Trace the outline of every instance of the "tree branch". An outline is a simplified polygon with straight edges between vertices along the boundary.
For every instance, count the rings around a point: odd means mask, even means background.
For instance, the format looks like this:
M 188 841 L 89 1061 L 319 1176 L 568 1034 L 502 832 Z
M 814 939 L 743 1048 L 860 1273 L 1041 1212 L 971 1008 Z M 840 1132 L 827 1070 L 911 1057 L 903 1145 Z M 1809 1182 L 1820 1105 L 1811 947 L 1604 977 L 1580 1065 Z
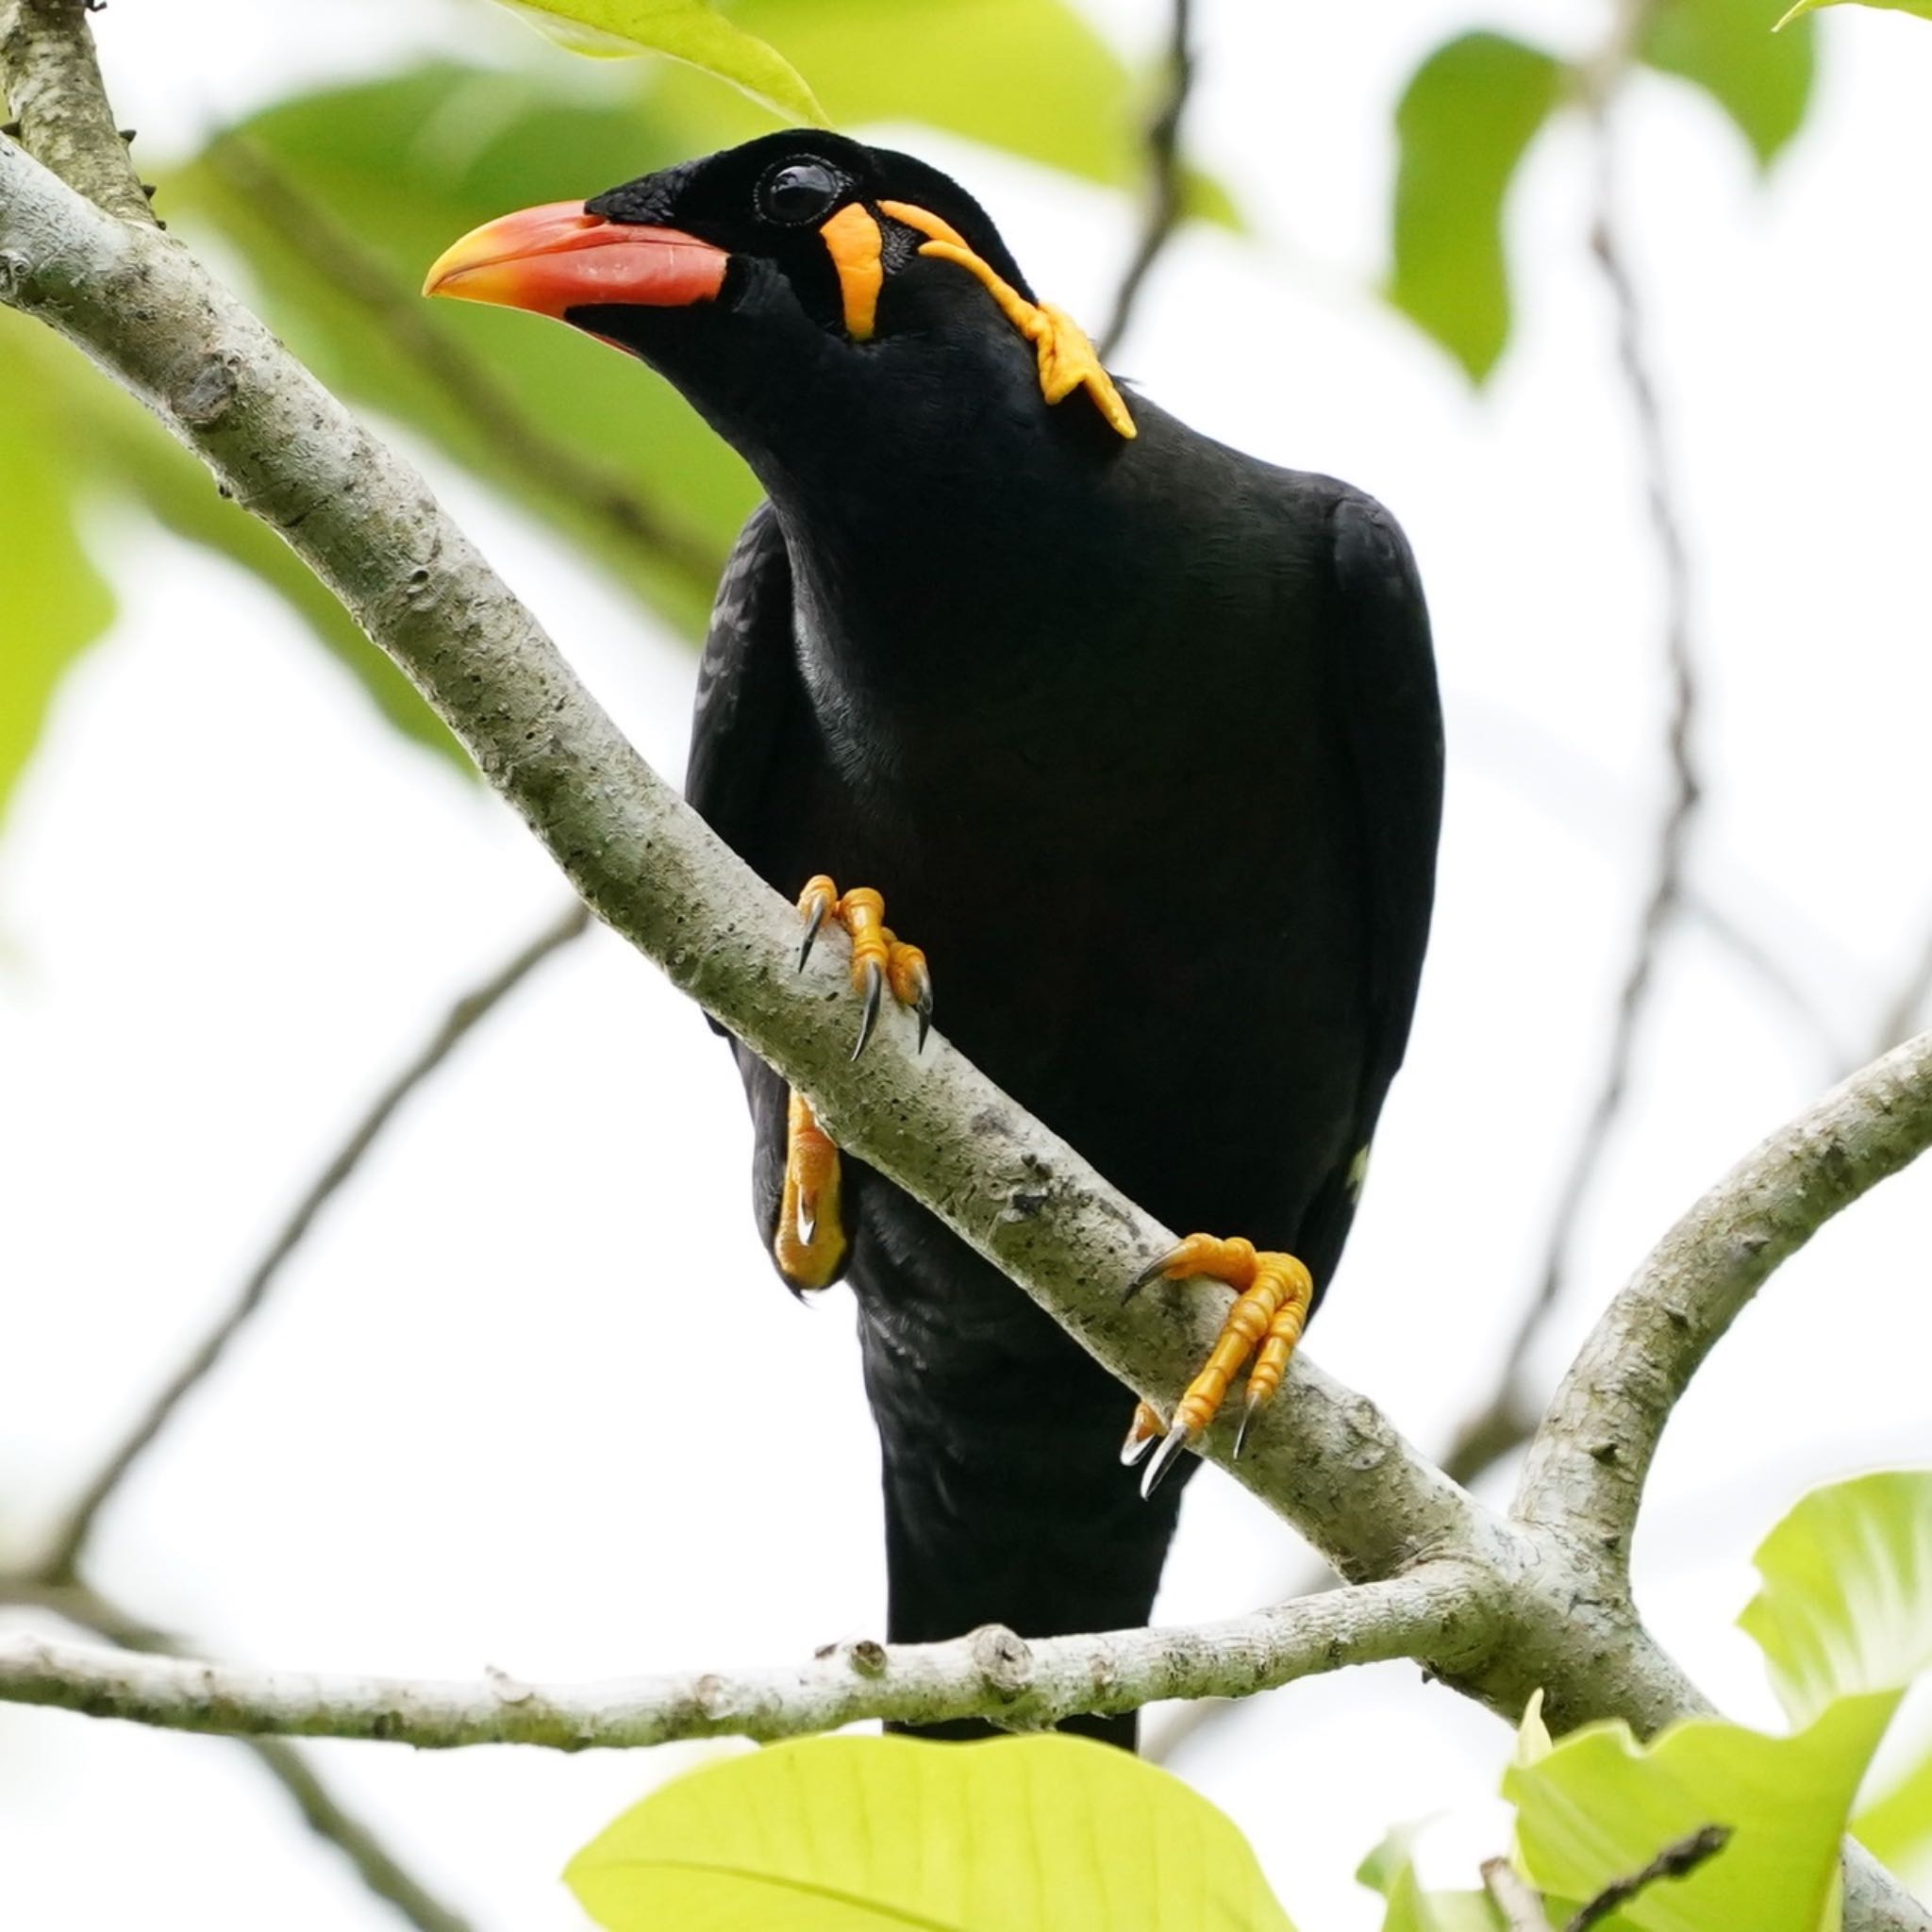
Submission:
M 1521 1386 L 1529 1350 L 1543 1321 L 1560 1296 L 1577 1222 L 1624 1106 L 1641 1026 L 1648 1011 L 1662 943 L 1685 908 L 1685 875 L 1690 837 L 1703 796 L 1692 747 L 1699 686 L 1690 636 L 1690 577 L 1657 391 L 1647 355 L 1641 303 L 1622 248 L 1616 223 L 1609 97 L 1627 64 L 1647 10 L 1645 0 L 1624 0 L 1608 50 L 1601 57 L 1590 91 L 1597 144 L 1597 203 L 1592 221 L 1591 250 L 1611 296 L 1616 317 L 1619 366 L 1639 434 L 1646 499 L 1664 590 L 1663 654 L 1670 690 L 1665 736 L 1672 793 L 1657 833 L 1653 876 L 1621 991 L 1601 1084 L 1559 1191 L 1539 1288 L 1511 1345 L 1496 1418 L 1506 1424 L 1527 1405 Z
M 436 1072 L 474 1028 L 553 954 L 584 933 L 591 923 L 587 908 L 574 903 L 479 984 L 455 1002 L 432 1035 L 386 1084 L 293 1208 L 234 1300 L 159 1391 L 89 1481 L 51 1539 L 39 1574 L 51 1583 L 70 1582 L 102 1509 L 185 1400 L 211 1372 L 236 1336 L 263 1305 L 284 1264 L 301 1244 L 327 1203 L 347 1181 L 408 1097 Z
M 258 1736 L 239 1740 L 273 1779 L 281 1785 L 312 1832 L 343 1855 L 366 1888 L 393 1907 L 418 1932 L 473 1932 L 470 1922 L 447 1908 L 402 1865 L 372 1826 L 341 1803 L 303 1753 L 279 1738 Z M 52 1610 L 66 1621 L 105 1637 L 125 1649 L 164 1654 L 174 1641 L 83 1582 L 50 1584 L 40 1578 L 0 1576 L 0 1605 L 35 1605 Z
M 62 1643 L 25 1635 L 0 1637 L 0 1699 L 196 1732 L 379 1740 L 435 1749 L 513 1742 L 558 1749 L 622 1748 L 736 1734 L 766 1741 L 874 1719 L 923 1723 L 988 1715 L 1010 1729 L 1038 1729 L 1078 1712 L 1119 1712 L 1159 1698 L 1247 1693 L 1350 1665 L 1421 1655 L 1456 1662 L 1483 1622 L 1486 1584 L 1467 1566 L 1447 1562 L 1228 1622 L 1187 1629 L 1136 1629 L 1026 1641 L 995 1625 L 948 1642 L 890 1647 L 872 1642 L 833 1646 L 802 1666 L 739 1673 L 641 1677 L 583 1686 L 532 1686 L 497 1672 L 477 1682 L 414 1681 L 260 1670 Z
M 1619 1579 L 1626 1574 L 1628 1549 L 1648 1472 L 1670 1412 L 1716 1342 L 1769 1275 L 1832 1217 L 1932 1146 L 1932 1034 L 1926 1032 L 1868 1066 L 1755 1149 L 1677 1222 L 1607 1310 L 1565 1377 L 1528 1457 L 1514 1512 L 1521 1521 L 1570 1539 Z
M 1148 166 L 1142 223 L 1136 245 L 1117 290 L 1112 314 L 1100 338 L 1099 353 L 1104 361 L 1115 354 L 1126 334 L 1145 281 L 1179 225 L 1185 208 L 1186 181 L 1178 137 L 1194 76 L 1194 59 L 1191 42 L 1191 0 L 1172 0 L 1163 89 L 1145 133 Z
M 108 105 L 87 23 L 88 0 L 0 0 L 0 74 L 23 145 L 60 178 L 111 214 L 152 226 L 156 220 Z

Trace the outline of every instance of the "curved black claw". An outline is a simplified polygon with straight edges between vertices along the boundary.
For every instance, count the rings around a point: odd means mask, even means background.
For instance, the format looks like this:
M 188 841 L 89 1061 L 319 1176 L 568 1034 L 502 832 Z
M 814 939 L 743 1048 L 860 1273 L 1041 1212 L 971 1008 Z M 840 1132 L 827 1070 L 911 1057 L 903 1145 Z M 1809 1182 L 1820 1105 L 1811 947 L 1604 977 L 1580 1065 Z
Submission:
M 1143 1500 L 1150 1496 L 1189 1445 L 1189 1431 L 1184 1424 L 1176 1422 L 1169 1429 L 1145 1470 L 1141 1482 L 1141 1494 Z
M 1181 1250 L 1177 1247 L 1168 1251 L 1135 1276 L 1122 1295 L 1122 1306 L 1129 1303 L 1146 1287 L 1165 1274 L 1166 1270 L 1175 1261 Z
M 1118 1454 L 1123 1467 L 1133 1468 L 1140 1464 L 1158 1438 L 1141 1433 L 1137 1427 L 1131 1424 Z
M 797 958 L 796 970 L 802 972 L 807 964 L 818 935 L 830 909 L 829 904 L 822 895 L 816 901 L 808 917 Z
M 1240 1458 L 1251 1424 L 1264 1405 L 1250 1392 L 1244 1404 L 1232 1451 L 1232 1460 Z
M 862 1055 L 872 1037 L 881 1007 L 886 978 L 884 968 L 875 960 L 867 960 L 865 967 L 866 986 L 859 1035 L 850 1058 L 855 1061 Z
M 916 1054 L 923 1053 L 930 1030 L 933 1009 L 932 994 L 928 984 L 915 1004 L 917 1022 Z

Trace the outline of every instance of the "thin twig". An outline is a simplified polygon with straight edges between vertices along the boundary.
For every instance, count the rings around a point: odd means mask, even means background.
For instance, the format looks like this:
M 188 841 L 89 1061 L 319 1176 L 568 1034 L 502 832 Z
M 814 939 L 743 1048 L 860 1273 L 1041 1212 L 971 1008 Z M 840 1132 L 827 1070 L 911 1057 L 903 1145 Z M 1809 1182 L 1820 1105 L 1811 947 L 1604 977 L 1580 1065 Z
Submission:
M 1665 739 L 1673 791 L 1657 836 L 1652 880 L 1622 987 L 1602 1081 L 1557 1195 L 1540 1284 L 1506 1359 L 1505 1385 L 1512 1399 L 1541 1324 L 1560 1296 L 1578 1220 L 1625 1100 L 1641 1028 L 1648 1011 L 1663 940 L 1683 910 L 1687 855 L 1691 828 L 1702 800 L 1702 785 L 1692 748 L 1698 704 L 1698 679 L 1690 635 L 1691 594 L 1689 558 L 1672 475 L 1660 404 L 1646 348 L 1642 308 L 1616 229 L 1609 104 L 1606 94 L 1592 101 L 1598 146 L 1597 199 L 1591 246 L 1616 312 L 1619 365 L 1639 434 L 1651 528 L 1662 574 L 1664 658 L 1671 691 Z
M 1614 1911 L 1630 1903 L 1653 1884 L 1686 1877 L 1722 1851 L 1734 1834 L 1729 1826 L 1710 1824 L 1666 1848 L 1641 1872 L 1611 1884 L 1583 1907 L 1568 1921 L 1563 1932 L 1591 1932 Z
M 389 1904 L 419 1932 L 472 1932 L 471 1922 L 449 1909 L 404 1867 L 368 1823 L 344 1807 L 302 1751 L 279 1738 L 250 1737 L 239 1740 L 286 1791 L 311 1830 L 344 1855 L 367 1889 Z M 82 1581 L 51 1586 L 37 1578 L 0 1576 L 0 1605 L 41 1607 L 125 1648 L 147 1654 L 164 1653 L 175 1646 L 175 1639 L 141 1620 Z
M 1178 227 L 1185 207 L 1186 182 L 1179 141 L 1180 128 L 1194 77 L 1194 58 L 1191 42 L 1191 0 L 1171 0 L 1171 28 L 1165 60 L 1164 85 L 1145 135 L 1148 166 L 1144 213 L 1138 242 L 1118 288 L 1111 316 L 1100 338 L 1099 352 L 1104 360 L 1117 351 L 1130 325 L 1139 297 L 1151 272 Z
M 299 237 L 300 253 L 341 293 L 358 303 L 380 326 L 381 337 L 408 357 L 516 471 L 603 525 L 653 565 L 666 569 L 708 599 L 722 571 L 723 558 L 703 537 L 645 498 L 625 476 L 545 433 L 484 363 L 441 326 L 421 296 L 321 203 L 307 194 L 247 137 L 230 132 L 209 145 L 204 161 L 233 193 L 242 211 L 259 221 L 281 246 Z
M 387 1083 L 303 1195 L 227 1308 L 151 1402 L 80 1493 L 50 1542 L 39 1574 L 52 1583 L 70 1582 L 103 1507 L 184 1401 L 209 1374 L 238 1332 L 261 1307 L 280 1270 L 307 1235 L 323 1208 L 351 1175 L 404 1103 L 446 1059 L 471 1031 L 548 958 L 587 930 L 591 915 L 581 904 L 573 904 L 480 983 L 455 1002 L 430 1037 Z
M 152 225 L 158 223 L 129 156 L 128 140 L 118 131 L 104 88 L 87 19 L 87 0 L 0 0 L 0 76 L 23 146 L 64 180 L 113 215 Z
M 1873 1052 L 1882 1053 L 1912 1034 L 1932 992 L 1932 932 L 1928 932 L 1920 955 L 1908 975 L 1902 982 L 1885 1010 L 1875 1032 Z
M 1538 1892 L 1517 1872 L 1507 1857 L 1494 1857 L 1484 1862 L 1480 1871 L 1486 1891 L 1504 1920 L 1508 1932 L 1549 1932 L 1549 1923 Z
M 279 1739 L 258 1737 L 242 1741 L 293 1801 L 304 1821 L 316 1835 L 343 1853 L 369 1891 L 391 1905 L 404 1920 L 423 1932 L 472 1932 L 472 1921 L 447 1908 L 401 1865 L 365 1821 L 344 1808 L 300 1749 Z
M 60 1642 L 31 1634 L 0 1635 L 0 1699 L 215 1735 L 358 1738 L 440 1750 L 507 1742 L 570 1751 L 737 1735 L 763 1740 L 819 1732 L 874 1717 L 909 1724 L 988 1716 L 1010 1729 L 1039 1729 L 1073 1713 L 1126 1711 L 1157 1698 L 1252 1691 L 1362 1663 L 1421 1656 L 1452 1672 L 1501 1615 L 1493 1586 L 1467 1564 L 1452 1560 L 1246 1617 L 1186 1628 L 1135 1629 L 1026 1641 L 995 1624 L 942 1643 L 884 1645 L 873 1641 L 831 1646 L 792 1667 L 630 1677 L 600 1683 L 538 1685 L 494 1670 L 479 1680 L 433 1681 L 274 1670 Z

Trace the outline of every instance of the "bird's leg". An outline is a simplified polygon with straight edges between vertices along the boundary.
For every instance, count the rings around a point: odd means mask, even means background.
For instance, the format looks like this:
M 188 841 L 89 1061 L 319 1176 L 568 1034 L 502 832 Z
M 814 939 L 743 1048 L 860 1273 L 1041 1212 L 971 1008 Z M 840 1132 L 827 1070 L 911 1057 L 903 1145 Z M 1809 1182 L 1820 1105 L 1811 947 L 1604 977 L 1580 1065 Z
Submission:
M 1128 1289 L 1129 1297 L 1157 1277 L 1182 1279 L 1203 1276 L 1224 1282 L 1239 1291 L 1208 1360 L 1176 1405 L 1171 1424 L 1163 1426 L 1157 1411 L 1144 1402 L 1138 1407 L 1123 1450 L 1123 1460 L 1136 1463 L 1158 1437 L 1160 1443 L 1142 1478 L 1142 1495 L 1150 1493 L 1185 1447 L 1196 1441 L 1220 1410 L 1234 1374 L 1251 1358 L 1236 1456 L 1254 1415 L 1276 1393 L 1313 1303 L 1313 1282 L 1305 1265 L 1291 1254 L 1257 1250 L 1248 1241 L 1194 1234 L 1141 1274 Z
M 900 1005 L 911 1008 L 918 1017 L 918 1048 L 923 1050 L 930 1024 L 933 1004 L 932 981 L 924 955 L 918 947 L 899 941 L 884 923 L 882 894 L 869 887 L 854 888 L 841 895 L 831 877 L 818 874 L 806 884 L 797 907 L 807 925 L 797 962 L 802 969 L 822 928 L 829 919 L 844 926 L 852 941 L 852 984 L 864 1001 L 858 1038 L 852 1056 L 856 1061 L 871 1040 L 887 986 Z
M 786 1166 L 773 1251 L 781 1274 L 795 1291 L 820 1290 L 834 1282 L 842 1267 L 848 1246 L 841 1212 L 841 1167 L 838 1148 L 821 1127 L 808 1100 L 794 1089 L 790 1091 Z
M 827 1287 L 841 1273 L 849 1244 L 841 1213 L 840 1153 L 803 1094 L 794 1089 L 790 1092 L 786 1165 L 773 1251 L 782 1276 L 797 1291 Z M 802 969 L 821 930 L 829 920 L 843 926 L 852 940 L 852 983 L 864 1001 L 855 1060 L 872 1037 L 885 991 L 918 1016 L 918 1045 L 923 1048 L 930 1025 L 933 999 L 931 976 L 922 950 L 900 941 L 884 924 L 882 896 L 874 889 L 857 888 L 841 895 L 831 878 L 818 874 L 807 884 L 797 904 L 806 927 L 797 963 Z

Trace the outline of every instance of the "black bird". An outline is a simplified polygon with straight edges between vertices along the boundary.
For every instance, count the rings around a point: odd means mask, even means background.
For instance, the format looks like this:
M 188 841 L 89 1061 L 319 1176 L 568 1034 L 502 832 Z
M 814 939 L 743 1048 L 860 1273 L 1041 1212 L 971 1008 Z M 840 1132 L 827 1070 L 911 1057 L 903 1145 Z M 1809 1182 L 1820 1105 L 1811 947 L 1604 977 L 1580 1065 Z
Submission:
M 1006 1089 L 1168 1224 L 1241 1232 L 1260 1246 L 1195 1236 L 1153 1274 L 1213 1274 L 1245 1291 L 1212 1361 L 1167 1423 L 1137 1409 L 1128 1454 L 1162 1436 L 1148 1487 L 1201 1430 L 1252 1349 L 1248 1412 L 1268 1396 L 1342 1251 L 1383 1098 L 1404 1053 L 1430 914 L 1442 772 L 1440 718 L 1424 605 L 1407 541 L 1378 503 L 1333 478 L 1275 468 L 1194 432 L 1142 397 L 1123 398 L 1071 320 L 1039 302 L 982 208 L 949 178 L 908 156 L 795 130 L 489 225 L 459 242 L 430 272 L 431 290 L 553 314 L 650 363 L 744 457 L 769 495 L 740 536 L 721 586 L 701 668 L 687 792 L 696 809 L 770 884 L 799 898 L 808 944 L 826 922 L 851 933 L 861 1046 L 889 988 L 923 1035 L 937 976 L 951 1039 Z M 1145 1623 L 1174 1524 L 1179 1482 L 1139 1503 L 1116 1464 L 1121 1390 L 1023 1294 L 889 1181 L 838 1153 L 776 1074 L 736 1048 L 758 1135 L 753 1181 L 758 1226 L 795 1290 L 851 1277 L 882 1452 L 893 1641 L 942 1639 L 992 1620 L 1039 1636 Z M 1131 1718 L 1076 1725 L 1131 1746 Z

